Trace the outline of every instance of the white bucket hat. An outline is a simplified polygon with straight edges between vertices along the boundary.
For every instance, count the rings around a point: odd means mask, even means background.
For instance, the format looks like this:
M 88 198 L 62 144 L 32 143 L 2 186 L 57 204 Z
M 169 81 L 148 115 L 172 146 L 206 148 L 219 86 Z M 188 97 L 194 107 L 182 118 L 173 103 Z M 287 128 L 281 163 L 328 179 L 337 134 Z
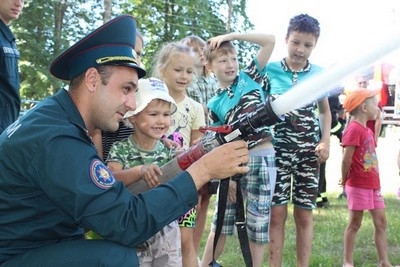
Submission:
M 168 88 L 164 82 L 156 78 L 152 77 L 147 79 L 140 79 L 138 83 L 138 89 L 135 94 L 136 100 L 136 104 L 137 106 L 135 110 L 126 112 L 123 119 L 126 119 L 135 115 L 142 111 L 152 100 L 156 99 L 160 99 L 171 103 L 171 111 L 174 112 L 177 108 L 174 100 L 169 94 Z

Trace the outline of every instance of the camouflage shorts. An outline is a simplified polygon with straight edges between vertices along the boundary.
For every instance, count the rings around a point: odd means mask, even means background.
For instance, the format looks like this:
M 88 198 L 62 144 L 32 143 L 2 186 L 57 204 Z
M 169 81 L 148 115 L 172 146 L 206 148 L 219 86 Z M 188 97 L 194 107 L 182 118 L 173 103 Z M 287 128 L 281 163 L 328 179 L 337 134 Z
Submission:
M 291 198 L 294 205 L 307 209 L 311 209 L 315 208 L 318 191 L 318 186 L 319 166 L 315 152 L 311 149 L 289 149 L 281 148 L 276 150 L 277 177 L 274 195 L 272 201 L 272 205 L 280 205 L 288 203 Z

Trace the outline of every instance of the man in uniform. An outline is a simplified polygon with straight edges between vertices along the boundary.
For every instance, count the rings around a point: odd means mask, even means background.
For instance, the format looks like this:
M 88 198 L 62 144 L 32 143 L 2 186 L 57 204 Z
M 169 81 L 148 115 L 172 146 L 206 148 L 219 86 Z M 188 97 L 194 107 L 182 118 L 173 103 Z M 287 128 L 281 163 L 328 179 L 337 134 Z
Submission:
M 127 111 L 135 109 L 134 93 L 137 88 L 138 78 L 145 76 L 145 71 L 137 65 L 133 49 L 135 42 L 135 21 L 132 16 L 124 15 L 112 20 L 85 37 L 62 54 L 51 64 L 50 71 L 57 78 L 70 81 L 69 90 L 62 89 L 55 95 L 46 99 L 10 126 L 0 136 L 0 267 L 29 266 L 56 267 L 61 266 L 77 267 L 104 266 L 139 266 L 134 247 L 142 243 L 161 229 L 197 204 L 197 190 L 212 178 L 222 178 L 249 171 L 247 166 L 239 166 L 241 162 L 248 162 L 248 151 L 245 141 L 237 141 L 217 147 L 194 163 L 169 182 L 139 195 L 135 196 L 116 180 L 102 162 L 91 140 L 91 133 L 97 130 L 116 131 L 119 123 Z M 84 240 L 84 231 L 89 229 L 101 235 L 104 240 Z
M 10 21 L 17 19 L 22 11 L 24 4 L 24 0 L 2 0 L 0 3 L 0 77 L 0 135 L 4 130 L 4 129 L 16 120 L 19 115 L 21 102 L 19 90 L 20 90 L 20 83 L 18 66 L 18 62 L 20 55 L 17 49 L 14 35 L 13 34 L 9 27 Z

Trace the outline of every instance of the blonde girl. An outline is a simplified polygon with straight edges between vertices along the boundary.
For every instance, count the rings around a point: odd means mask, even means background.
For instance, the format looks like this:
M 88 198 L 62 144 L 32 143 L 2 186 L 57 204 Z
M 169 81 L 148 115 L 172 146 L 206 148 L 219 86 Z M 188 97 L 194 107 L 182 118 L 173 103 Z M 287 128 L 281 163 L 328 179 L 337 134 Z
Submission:
M 187 96 L 186 91 L 191 84 L 196 70 L 197 58 L 195 54 L 190 47 L 176 42 L 172 42 L 164 45 L 155 57 L 153 76 L 163 80 L 169 89 L 169 93 L 175 101 L 177 106 L 177 110 L 171 114 L 172 121 L 170 129 L 167 132 L 167 136 L 173 136 L 177 133 L 181 134 L 183 138 L 183 149 L 189 148 L 198 139 L 202 136 L 199 128 L 205 124 L 205 117 L 202 105 Z M 179 223 L 181 231 L 182 251 L 183 267 L 189 267 L 198 266 L 197 253 L 194 245 L 193 238 L 196 216 L 196 210 L 194 207 L 179 219 Z

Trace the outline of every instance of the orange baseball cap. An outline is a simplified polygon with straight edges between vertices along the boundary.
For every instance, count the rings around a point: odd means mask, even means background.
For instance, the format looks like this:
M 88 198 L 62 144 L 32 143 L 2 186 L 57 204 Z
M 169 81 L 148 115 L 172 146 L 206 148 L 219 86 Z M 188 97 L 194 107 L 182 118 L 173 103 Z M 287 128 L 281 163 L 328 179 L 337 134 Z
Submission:
M 361 88 L 352 91 L 347 95 L 345 101 L 344 99 L 343 108 L 348 112 L 350 112 L 357 108 L 360 104 L 368 98 L 372 97 L 380 93 L 380 89 L 370 90 L 372 89 L 365 89 Z

